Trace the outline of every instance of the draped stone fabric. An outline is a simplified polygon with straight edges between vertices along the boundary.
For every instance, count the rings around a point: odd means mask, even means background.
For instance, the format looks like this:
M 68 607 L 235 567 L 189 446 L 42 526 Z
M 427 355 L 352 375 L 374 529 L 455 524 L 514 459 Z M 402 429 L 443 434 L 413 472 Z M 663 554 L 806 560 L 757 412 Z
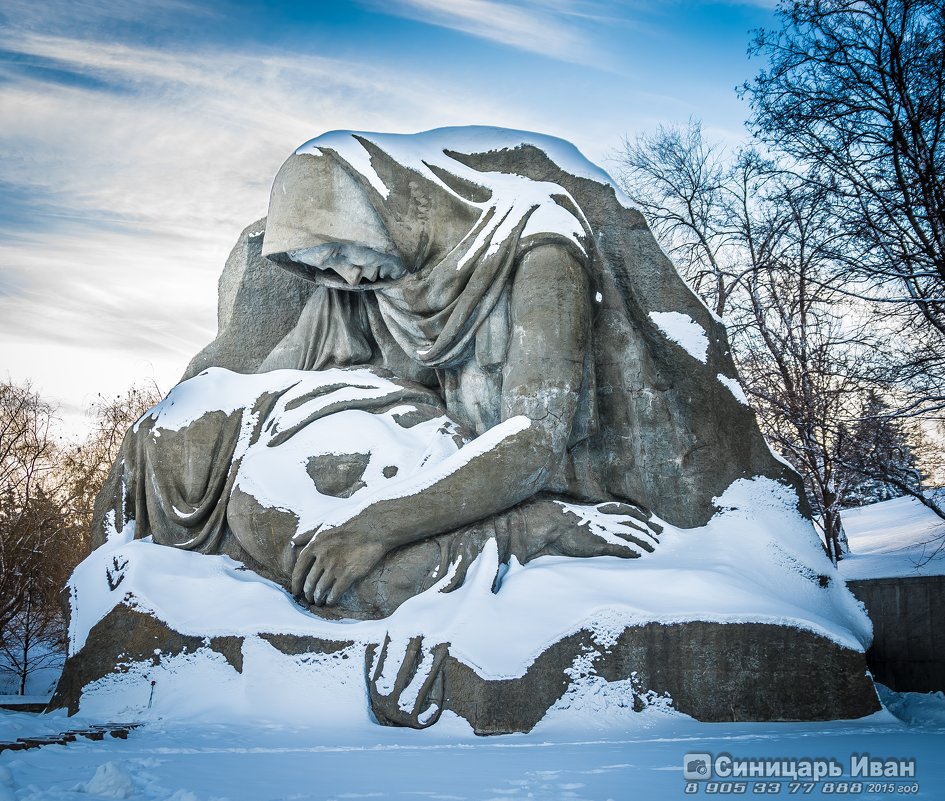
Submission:
M 361 480 L 371 454 L 366 454 L 360 471 L 343 471 L 367 449 L 352 438 L 347 455 L 328 442 L 329 428 L 359 423 L 357 414 L 383 416 L 390 434 L 387 441 L 377 436 L 370 442 L 390 477 L 408 478 L 420 455 L 433 462 L 455 451 L 469 437 L 449 421 L 438 395 L 419 385 L 398 381 L 364 370 L 337 370 L 311 374 L 285 370 L 262 377 L 241 376 L 214 367 L 177 387 L 129 431 L 96 506 L 95 542 L 133 522 L 135 538 L 153 537 L 156 543 L 204 553 L 224 553 L 246 562 L 268 577 L 286 584 L 292 568 L 292 538 L 297 532 L 297 523 L 307 515 L 330 516 L 343 500 L 367 485 Z M 279 500 L 271 510 L 246 493 L 267 483 L 292 482 L 300 472 L 313 485 L 309 493 Z M 180 406 L 189 409 L 184 422 L 168 420 Z M 225 410 L 211 408 L 222 403 L 220 385 L 225 383 Z M 383 423 L 372 430 L 386 435 Z M 297 464 L 299 451 L 307 458 Z M 208 408 L 199 408 L 201 395 Z
M 343 158 L 329 149 L 319 156 L 291 156 L 275 179 L 263 254 L 327 291 L 316 292 L 302 311 L 298 324 L 259 369 L 282 367 L 317 369 L 327 364 L 356 364 L 352 346 L 372 340 L 377 362 L 399 375 L 440 387 L 450 412 L 480 433 L 500 422 L 498 370 L 504 364 L 510 333 L 509 290 L 516 266 L 529 251 L 542 245 L 560 246 L 589 270 L 586 248 L 590 234 L 579 211 L 556 184 L 526 197 L 493 192 L 440 170 L 436 174 L 449 184 L 437 184 L 398 163 L 360 138 L 369 149 L 390 188 L 385 198 Z M 396 281 L 377 281 L 351 286 L 333 272 L 309 268 L 288 254 L 355 235 L 350 229 L 350 217 L 372 222 L 363 233 L 364 239 L 411 270 Z M 572 445 L 586 438 L 594 423 L 592 350 L 587 352 L 585 385 L 572 431 Z M 522 234 L 541 207 L 553 206 L 578 235 L 570 238 L 555 230 L 535 230 Z M 299 208 L 299 197 L 312 199 Z M 474 196 L 489 199 L 473 203 Z
M 587 304 L 593 311 L 585 336 L 572 419 L 556 423 L 567 436 L 545 483 L 517 497 L 554 498 L 596 504 L 616 502 L 648 510 L 683 527 L 704 523 L 715 511 L 713 500 L 736 478 L 763 474 L 797 486 L 797 477 L 770 454 L 752 414 L 721 379 L 735 379 L 724 329 L 684 285 L 637 213 L 621 205 L 611 187 L 560 168 L 543 150 L 528 144 L 477 153 L 444 146 L 442 131 L 433 145 L 420 135 L 412 139 L 410 157 L 396 156 L 397 139 L 380 135 L 333 134 L 304 146 L 287 160 L 274 182 L 262 254 L 315 286 L 314 291 L 284 295 L 277 316 L 295 316 L 295 326 L 252 371 L 367 366 L 430 389 L 431 407 L 474 435 L 482 435 L 504 421 L 503 391 L 511 339 L 534 335 L 529 325 L 554 333 L 554 321 L 513 318 L 511 297 L 521 264 L 531 252 L 542 249 L 548 285 L 560 289 L 567 262 L 578 263 L 587 280 L 566 282 L 564 304 Z M 287 545 L 301 531 L 235 489 L 234 482 L 246 444 L 258 441 L 262 426 L 280 425 L 272 410 L 280 395 L 264 392 L 247 400 L 241 413 L 208 412 L 181 431 L 154 437 L 146 419 L 129 435 L 97 518 L 101 532 L 110 509 L 117 525 L 135 519 L 138 534 L 175 546 L 248 558 L 261 572 L 287 584 L 295 555 Z M 693 354 L 656 325 L 651 311 L 681 314 L 704 333 L 705 355 Z M 553 552 L 560 528 L 526 503 L 518 513 L 535 517 L 536 538 L 521 554 Z M 265 303 L 252 310 L 253 294 L 249 289 L 228 300 L 230 319 L 253 319 L 250 340 L 270 312 Z M 495 535 L 494 521 L 510 509 L 500 507 L 480 522 L 473 518 L 458 528 L 418 520 L 432 538 L 483 523 L 488 536 Z M 238 356 L 225 352 L 241 331 L 230 330 L 206 352 L 240 369 Z M 518 300 L 518 315 L 545 291 L 540 281 Z M 412 591 L 420 591 L 423 558 L 406 571 Z M 471 480 L 463 488 L 468 500 L 483 491 Z M 570 549 L 585 556 L 596 552 L 584 542 Z M 522 477 L 510 474 L 503 482 L 512 485 Z M 316 484 L 330 479 L 311 473 Z M 391 607 L 372 602 L 375 611 Z
M 334 371 L 320 381 L 304 381 L 301 376 L 285 370 L 265 382 L 240 380 L 240 376 L 227 377 L 227 410 L 213 408 L 220 400 L 211 370 L 176 387 L 163 401 L 143 416 L 127 433 L 95 512 L 98 520 L 121 531 L 126 522 L 134 521 L 136 538 L 155 536 L 159 541 L 185 549 L 212 553 L 221 551 L 226 528 L 226 501 L 231 493 L 244 455 L 259 442 L 271 448 L 280 446 L 312 424 L 342 410 L 374 411 L 404 404 L 440 409 L 438 397 L 422 387 L 358 372 Z M 204 394 L 208 406 L 182 423 L 167 424 L 164 412 L 178 406 L 192 406 L 199 394 Z M 342 400 L 335 397 L 340 389 L 360 391 L 345 392 Z M 286 409 L 294 413 L 291 418 L 284 413 Z
M 306 533 L 313 521 L 330 520 L 365 494 L 412 492 L 414 483 L 468 443 L 475 436 L 450 420 L 436 392 L 365 369 L 332 369 L 310 372 L 282 370 L 252 377 L 212 368 L 179 385 L 130 430 L 96 507 L 97 540 L 133 524 L 135 538 L 152 537 L 155 543 L 203 553 L 229 555 L 269 578 L 288 587 L 293 567 L 296 536 Z M 535 499 L 491 518 L 411 544 L 394 552 L 330 608 L 316 610 L 325 617 L 376 618 L 389 616 L 401 603 L 439 583 L 442 593 L 457 588 L 487 541 L 495 540 L 501 564 L 514 556 L 520 564 L 546 554 L 634 556 L 653 548 L 659 529 L 643 511 L 623 507 L 618 511 L 636 516 L 621 545 L 610 545 L 591 536 L 575 536 L 561 506 L 550 499 Z
M 723 383 L 737 378 L 724 328 L 686 287 L 637 212 L 621 205 L 611 187 L 568 173 L 532 144 L 472 154 L 459 152 L 464 130 L 458 129 L 454 148 L 443 149 L 443 132 L 426 148 L 423 134 L 411 139 L 415 166 L 403 165 L 383 147 L 398 138 L 367 134 L 314 140 L 290 158 L 275 179 L 263 251 L 269 258 L 331 291 L 361 298 L 362 313 L 348 317 L 348 338 L 355 341 L 373 340 L 373 360 L 400 375 L 439 387 L 451 414 L 480 433 L 500 422 L 501 368 L 510 336 L 509 286 L 525 253 L 541 245 L 557 245 L 579 260 L 586 270 L 594 317 L 585 356 L 584 376 L 565 458 L 545 489 L 592 501 L 619 499 L 641 504 L 677 526 L 700 526 L 715 512 L 713 501 L 736 478 L 763 474 L 799 487 L 796 475 L 771 455 L 750 409 Z M 364 240 L 410 268 L 400 280 L 365 282 L 353 287 L 335 274 L 292 261 L 290 253 L 331 239 L 351 216 L 372 221 Z M 702 362 L 666 336 L 649 312 L 681 312 L 704 332 L 708 347 Z M 332 327 L 321 311 L 325 299 L 314 297 L 288 342 L 324 341 L 321 332 Z M 542 230 L 536 219 L 555 221 L 554 230 Z M 324 186 L 343 187 L 344 194 L 320 191 Z

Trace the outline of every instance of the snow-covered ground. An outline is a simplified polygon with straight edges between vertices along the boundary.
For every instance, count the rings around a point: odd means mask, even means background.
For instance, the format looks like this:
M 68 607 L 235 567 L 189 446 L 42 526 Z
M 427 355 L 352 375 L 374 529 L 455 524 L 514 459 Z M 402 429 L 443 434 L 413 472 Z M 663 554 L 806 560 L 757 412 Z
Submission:
M 852 552 L 840 562 L 839 569 L 846 580 L 924 575 L 945 575 L 945 522 L 916 500 L 908 496 L 844 511 L 842 517 Z
M 873 759 L 916 759 L 915 779 L 864 780 L 858 796 L 945 798 L 945 695 L 894 694 L 880 688 L 887 710 L 860 721 L 776 724 L 745 723 L 701 724 L 687 717 L 658 709 L 609 717 L 605 727 L 600 715 L 590 715 L 577 727 L 571 715 L 566 729 L 553 715 L 529 735 L 476 738 L 461 720 L 444 718 L 436 727 L 422 731 L 383 728 L 340 730 L 272 724 L 232 725 L 152 719 L 125 740 L 86 741 L 0 755 L 0 800 L 5 801 L 91 801 L 101 799 L 196 801 L 295 801 L 333 799 L 593 799 L 639 799 L 646 801 L 686 797 L 683 760 L 687 753 L 729 754 L 736 758 L 832 758 L 842 765 L 848 782 L 851 756 L 869 753 Z M 58 714 L 40 716 L 0 712 L 0 739 L 71 728 L 81 721 Z M 807 794 L 803 783 L 794 794 L 817 797 L 838 792 L 821 781 Z M 791 795 L 790 781 L 782 778 L 779 796 Z M 755 796 L 757 779 L 749 779 L 744 793 Z M 710 784 L 700 782 L 697 795 L 710 794 Z
M 792 784 L 791 779 L 748 779 L 743 793 L 754 796 L 778 783 L 778 795 L 866 795 L 873 798 L 945 798 L 945 695 L 879 691 L 885 710 L 862 720 L 819 723 L 699 723 L 658 703 L 640 714 L 611 705 L 605 685 L 582 696 L 579 708 L 554 710 L 531 734 L 488 738 L 476 737 L 465 722 L 447 712 L 436 726 L 420 732 L 376 726 L 363 716 L 339 725 L 337 715 L 313 716 L 311 723 L 201 719 L 198 709 L 168 715 L 161 705 L 127 712 L 118 722 L 143 721 L 127 740 L 77 741 L 68 745 L 0 753 L 0 801 L 94 801 L 99 798 L 138 801 L 292 801 L 371 798 L 490 799 L 672 799 L 693 795 L 726 794 L 737 787 L 700 782 L 687 788 L 682 769 L 687 753 L 730 754 L 733 758 L 834 759 L 845 771 L 834 783 Z M 845 513 L 853 555 L 840 565 L 845 577 L 912 575 L 929 550 L 923 543 L 945 533 L 945 526 L 912 499 L 899 499 Z M 60 731 L 108 721 L 84 716 L 42 715 L 0 711 L 0 740 Z M 860 786 L 851 782 L 851 758 L 865 753 L 874 759 L 915 760 L 915 778 L 859 778 Z M 927 563 L 917 572 L 945 574 L 945 557 Z

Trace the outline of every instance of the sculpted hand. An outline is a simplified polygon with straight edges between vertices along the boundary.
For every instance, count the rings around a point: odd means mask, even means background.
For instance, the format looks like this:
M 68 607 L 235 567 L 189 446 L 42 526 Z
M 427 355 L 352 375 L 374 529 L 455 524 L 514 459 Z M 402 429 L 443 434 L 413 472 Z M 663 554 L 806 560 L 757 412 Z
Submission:
M 598 505 L 593 511 L 593 524 L 570 510 L 562 510 L 563 524 L 560 528 L 561 532 L 552 545 L 555 552 L 565 556 L 584 557 L 607 555 L 628 558 L 638 558 L 645 552 L 652 552 L 658 541 L 659 526 L 645 522 L 639 508 L 627 504 L 613 502 Z
M 316 532 L 313 537 L 298 553 L 292 576 L 292 592 L 317 606 L 334 606 L 351 586 L 370 572 L 385 555 L 385 548 L 376 538 L 363 531 L 350 531 L 341 526 Z

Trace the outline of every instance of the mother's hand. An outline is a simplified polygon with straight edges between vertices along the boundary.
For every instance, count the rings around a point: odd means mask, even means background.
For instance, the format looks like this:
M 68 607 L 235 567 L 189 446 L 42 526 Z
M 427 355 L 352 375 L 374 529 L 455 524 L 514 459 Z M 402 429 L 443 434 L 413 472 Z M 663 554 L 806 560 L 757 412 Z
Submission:
M 386 550 L 378 537 L 362 529 L 350 530 L 346 525 L 318 531 L 298 553 L 293 571 L 291 584 L 293 593 L 318 606 L 335 605 L 350 587 L 369 573 L 385 556 Z

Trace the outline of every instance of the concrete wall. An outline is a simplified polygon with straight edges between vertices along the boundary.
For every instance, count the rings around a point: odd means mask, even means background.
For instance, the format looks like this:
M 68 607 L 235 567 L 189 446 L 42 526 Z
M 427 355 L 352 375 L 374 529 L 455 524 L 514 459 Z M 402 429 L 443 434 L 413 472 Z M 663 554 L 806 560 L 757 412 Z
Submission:
M 945 689 L 945 576 L 919 576 L 914 577 L 856 580 L 848 582 L 850 589 L 866 606 L 874 626 L 874 642 L 867 654 L 867 662 L 875 680 L 897 691 L 926 692 Z

